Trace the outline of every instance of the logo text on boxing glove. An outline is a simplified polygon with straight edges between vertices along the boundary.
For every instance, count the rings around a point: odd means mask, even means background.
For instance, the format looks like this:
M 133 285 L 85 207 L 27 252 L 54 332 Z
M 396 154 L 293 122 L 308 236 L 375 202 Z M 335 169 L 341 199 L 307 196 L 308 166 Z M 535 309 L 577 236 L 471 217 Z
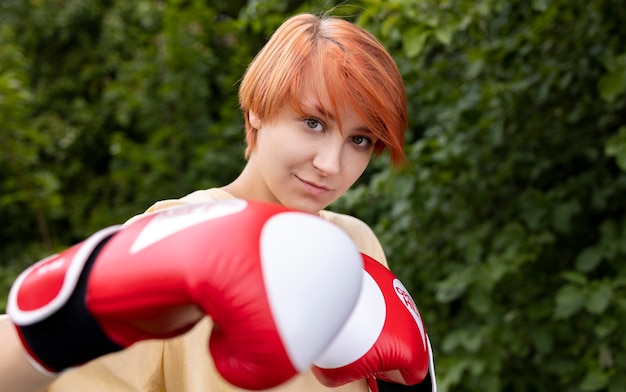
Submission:
M 402 302 L 413 317 L 419 329 L 425 349 L 427 349 L 427 345 L 425 332 L 422 320 L 417 307 L 414 301 L 408 291 L 399 279 L 394 279 L 393 283 L 394 289 L 400 301 Z
M 207 221 L 239 212 L 245 209 L 247 205 L 246 201 L 242 200 L 230 200 L 217 203 L 203 203 L 186 205 L 175 207 L 153 217 L 148 215 L 145 219 L 150 219 L 149 223 L 146 225 L 138 236 L 130 249 L 130 253 L 134 254 L 167 237 L 193 226 Z

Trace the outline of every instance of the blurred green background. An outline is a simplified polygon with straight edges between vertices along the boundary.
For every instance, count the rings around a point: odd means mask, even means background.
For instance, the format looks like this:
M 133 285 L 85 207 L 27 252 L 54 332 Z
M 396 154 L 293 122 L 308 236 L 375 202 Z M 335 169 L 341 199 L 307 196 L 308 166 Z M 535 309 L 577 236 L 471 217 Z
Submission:
M 378 36 L 396 58 L 406 83 L 410 115 L 406 149 L 409 165 L 401 170 L 390 170 L 386 155 L 373 163 L 354 189 L 331 208 L 360 217 L 374 228 L 386 248 L 391 267 L 413 294 L 425 320 L 434 347 L 440 391 L 626 391 L 626 27 L 626 8 L 621 0 L 477 0 L 251 1 L 0 0 L 0 294 L 0 311 L 6 304 L 6 294 L 17 273 L 34 261 L 78 242 L 100 228 L 125 221 L 158 200 L 179 197 L 194 190 L 222 185 L 233 179 L 244 164 L 242 119 L 237 107 L 236 92 L 239 78 L 258 49 L 285 18 L 297 12 L 331 12 L 354 21 Z

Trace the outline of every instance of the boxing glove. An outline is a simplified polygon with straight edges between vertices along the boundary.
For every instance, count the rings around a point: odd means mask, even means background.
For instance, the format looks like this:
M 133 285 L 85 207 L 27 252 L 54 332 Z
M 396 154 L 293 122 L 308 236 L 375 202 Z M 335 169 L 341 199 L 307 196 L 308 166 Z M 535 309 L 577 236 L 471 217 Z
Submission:
M 353 313 L 342 330 L 331 344 L 315 362 L 312 370 L 317 379 L 327 387 L 336 387 L 360 379 L 367 378 L 371 389 L 376 392 L 378 385 L 375 380 L 381 380 L 384 384 L 411 385 L 419 384 L 429 376 L 430 382 L 434 384 L 434 368 L 429 373 L 429 364 L 432 368 L 432 350 L 420 314 L 412 298 L 404 286 L 390 270 L 367 255 L 362 255 L 364 263 L 363 279 L 361 295 Z
M 206 314 L 213 318 L 214 327 L 209 339 L 209 349 L 217 370 L 229 382 L 244 389 L 265 389 L 281 384 L 300 371 L 307 369 L 343 326 L 358 299 L 362 277 L 362 260 L 356 247 L 347 234 L 333 224 L 311 214 L 292 211 L 278 205 L 238 200 L 184 206 L 145 216 L 125 227 L 116 226 L 102 230 L 76 246 L 33 265 L 19 276 L 10 291 L 7 309 L 31 361 L 43 371 L 56 373 L 111 352 L 120 350 L 142 340 L 170 338 L 187 331 Z

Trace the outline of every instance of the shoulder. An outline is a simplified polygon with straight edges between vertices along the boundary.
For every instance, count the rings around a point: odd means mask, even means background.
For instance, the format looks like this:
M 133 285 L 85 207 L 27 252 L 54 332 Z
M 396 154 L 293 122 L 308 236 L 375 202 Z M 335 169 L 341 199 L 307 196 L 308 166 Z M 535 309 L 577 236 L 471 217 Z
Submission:
M 151 206 L 143 213 L 130 218 L 125 224 L 128 224 L 145 215 L 166 209 L 192 203 L 198 203 L 216 201 L 235 198 L 233 196 L 219 188 L 212 188 L 208 189 L 195 191 L 179 199 L 171 199 L 158 201 Z
M 198 203 L 207 202 L 230 199 L 234 198 L 233 196 L 219 188 L 212 188 L 208 189 L 195 191 L 179 199 L 174 199 L 158 201 L 149 208 L 146 212 L 152 212 L 179 205 L 194 203 Z
M 375 259 L 387 267 L 387 262 L 385 254 L 381 244 L 371 227 L 361 220 L 353 216 L 326 210 L 324 210 L 319 212 L 321 217 L 336 224 L 346 231 L 352 238 L 361 252 Z

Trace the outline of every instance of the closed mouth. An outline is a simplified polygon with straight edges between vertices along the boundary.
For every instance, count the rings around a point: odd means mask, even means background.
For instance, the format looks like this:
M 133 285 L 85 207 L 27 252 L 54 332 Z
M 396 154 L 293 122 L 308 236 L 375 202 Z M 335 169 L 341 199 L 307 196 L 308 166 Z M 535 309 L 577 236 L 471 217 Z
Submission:
M 320 190 L 327 191 L 332 191 L 332 189 L 326 186 L 322 185 L 312 182 L 305 180 L 300 177 L 296 175 L 295 177 L 302 182 L 307 185 L 311 187 L 316 188 Z

